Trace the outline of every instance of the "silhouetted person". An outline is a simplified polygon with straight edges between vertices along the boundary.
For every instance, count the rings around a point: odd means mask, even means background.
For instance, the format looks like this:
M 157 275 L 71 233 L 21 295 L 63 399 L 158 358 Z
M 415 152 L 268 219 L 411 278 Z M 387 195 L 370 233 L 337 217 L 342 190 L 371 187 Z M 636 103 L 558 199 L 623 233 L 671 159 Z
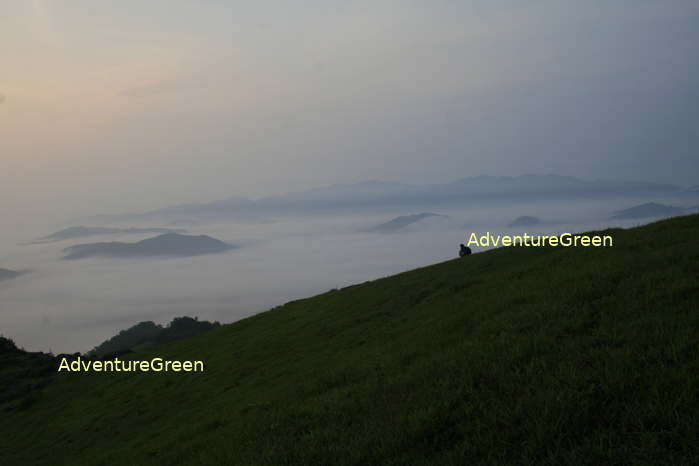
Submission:
M 463 244 L 460 244 L 460 246 L 459 257 L 463 257 L 471 254 L 471 249 Z

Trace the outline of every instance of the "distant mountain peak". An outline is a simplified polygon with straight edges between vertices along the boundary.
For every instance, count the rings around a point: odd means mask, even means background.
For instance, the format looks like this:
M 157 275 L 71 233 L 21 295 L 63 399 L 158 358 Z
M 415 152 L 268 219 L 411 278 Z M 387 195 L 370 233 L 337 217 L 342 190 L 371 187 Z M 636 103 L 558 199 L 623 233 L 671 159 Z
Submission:
M 20 276 L 26 273 L 26 271 L 19 271 L 1 268 L 0 269 L 0 281 L 8 280 L 19 277 Z
M 33 243 L 51 242 L 90 236 L 116 234 L 131 234 L 154 233 L 181 233 L 186 231 L 181 229 L 159 228 L 124 228 L 102 227 L 89 227 L 80 225 L 69 227 L 40 238 Z
M 429 212 L 423 212 L 423 213 L 399 216 L 368 230 L 369 232 L 384 233 L 394 233 L 410 225 L 417 223 L 424 219 L 432 217 L 442 217 L 447 218 L 447 216 Z
M 513 221 L 507 226 L 512 227 L 526 227 L 535 226 L 541 223 L 541 221 L 538 217 L 530 216 L 520 216 Z
M 62 259 L 78 259 L 96 256 L 126 258 L 157 256 L 191 256 L 224 252 L 236 247 L 206 235 L 191 236 L 174 233 L 168 233 L 134 243 L 111 242 L 80 244 L 63 249 L 65 255 Z
M 443 206 L 475 202 L 510 200 L 514 202 L 533 200 L 557 199 L 561 200 L 609 196 L 625 196 L 654 193 L 674 193 L 680 191 L 677 186 L 656 183 L 600 180 L 589 181 L 569 176 L 550 174 L 527 174 L 518 176 L 477 175 L 446 183 L 415 185 L 372 179 L 352 184 L 337 184 L 256 199 L 234 198 L 206 203 L 167 207 L 142 214 L 140 218 L 149 216 L 167 221 L 184 218 L 196 221 L 242 218 L 246 216 L 304 214 L 311 212 L 368 209 L 379 207 L 404 207 Z
M 611 218 L 616 219 L 636 219 L 654 217 L 667 217 L 685 214 L 685 209 L 669 205 L 660 204 L 655 202 L 649 202 L 633 207 L 617 211 L 614 214 Z

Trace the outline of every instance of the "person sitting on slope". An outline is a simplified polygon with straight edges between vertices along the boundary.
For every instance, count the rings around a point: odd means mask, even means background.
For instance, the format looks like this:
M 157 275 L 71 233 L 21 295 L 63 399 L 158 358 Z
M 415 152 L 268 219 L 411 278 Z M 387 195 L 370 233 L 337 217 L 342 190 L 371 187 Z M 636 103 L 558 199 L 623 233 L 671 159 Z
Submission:
M 459 257 L 463 257 L 471 254 L 471 249 L 463 244 L 460 244 L 460 246 Z

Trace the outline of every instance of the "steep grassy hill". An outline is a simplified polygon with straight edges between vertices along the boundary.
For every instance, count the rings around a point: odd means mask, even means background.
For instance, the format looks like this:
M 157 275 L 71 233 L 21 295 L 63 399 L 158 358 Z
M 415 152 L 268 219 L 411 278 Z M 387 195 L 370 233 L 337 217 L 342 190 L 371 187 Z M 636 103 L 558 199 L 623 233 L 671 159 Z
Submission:
M 2 412 L 0 427 L 0 465 L 195 465 L 234 464 L 257 465 L 476 464 L 697 465 L 699 457 L 699 215 L 663 221 L 631 230 L 608 230 L 615 238 L 613 248 L 501 248 L 293 302 L 194 338 L 167 344 L 154 351 L 130 354 L 132 358 L 202 359 L 208 364 L 205 373 L 57 374 L 32 404 Z

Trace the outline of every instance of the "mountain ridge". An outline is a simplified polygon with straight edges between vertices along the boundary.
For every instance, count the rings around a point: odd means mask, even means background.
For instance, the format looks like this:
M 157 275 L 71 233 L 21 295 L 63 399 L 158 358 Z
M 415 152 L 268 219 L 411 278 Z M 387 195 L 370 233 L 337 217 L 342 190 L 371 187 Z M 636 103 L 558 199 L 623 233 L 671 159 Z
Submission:
M 52 242 L 89 236 L 113 234 L 130 234 L 153 233 L 158 233 L 162 234 L 169 233 L 183 233 L 187 230 L 180 229 L 162 228 L 137 228 L 133 227 L 129 228 L 98 227 L 74 226 L 49 234 L 36 240 L 31 244 L 39 244 L 48 242 Z
M 404 215 L 396 217 L 386 222 L 382 223 L 367 230 L 368 232 L 381 233 L 394 233 L 400 231 L 406 227 L 419 222 L 424 219 L 437 217 L 448 218 L 448 216 L 443 215 L 430 212 L 425 212 L 418 214 Z
M 10 280 L 18 277 L 26 273 L 26 271 L 20 271 L 1 268 L 0 269 L 0 281 Z
M 667 217 L 685 214 L 689 210 L 683 208 L 651 202 L 646 203 L 629 208 L 621 210 L 615 212 L 611 219 L 639 219 L 655 217 Z
M 680 188 L 674 185 L 660 183 L 598 180 L 588 181 L 569 176 L 551 175 L 525 175 L 514 177 L 484 175 L 460 179 L 449 183 L 417 185 L 373 180 L 352 184 L 339 184 L 256 199 L 237 197 L 209 202 L 170 206 L 141 213 L 94 217 L 103 221 L 153 218 L 172 219 L 183 217 L 202 219 L 234 218 L 238 216 L 275 214 L 284 215 L 307 212 L 350 210 L 396 206 L 447 205 L 469 201 L 487 202 L 508 199 L 515 201 L 547 199 L 553 197 L 560 199 L 570 199 L 601 196 L 670 193 L 678 192 Z
M 74 245 L 63 249 L 64 255 L 63 260 L 74 260 L 97 256 L 120 258 L 128 258 L 158 256 L 192 256 L 224 252 L 236 247 L 206 235 L 183 235 L 175 233 L 167 233 L 154 237 L 145 239 L 136 243 L 110 242 L 90 243 Z

